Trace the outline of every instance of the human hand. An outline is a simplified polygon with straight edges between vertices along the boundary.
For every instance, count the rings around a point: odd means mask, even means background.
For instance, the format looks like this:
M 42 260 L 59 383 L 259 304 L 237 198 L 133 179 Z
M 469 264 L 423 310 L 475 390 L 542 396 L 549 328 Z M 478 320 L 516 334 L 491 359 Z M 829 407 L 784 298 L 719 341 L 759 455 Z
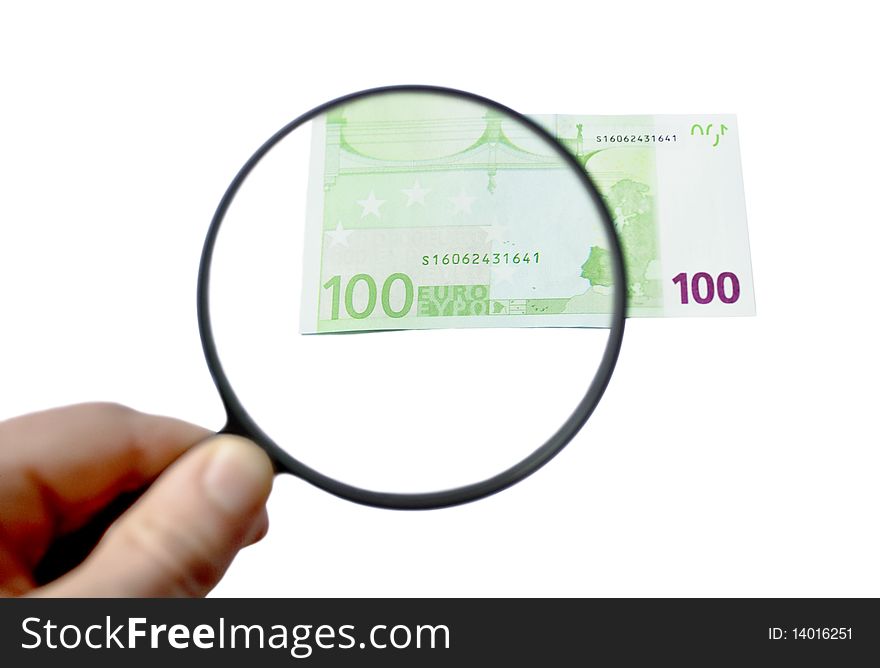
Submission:
M 203 596 L 215 586 L 239 550 L 262 539 L 269 527 L 265 504 L 272 486 L 273 468 L 266 454 L 254 444 L 237 436 L 212 436 L 210 431 L 178 420 L 144 414 L 118 405 L 94 403 L 49 410 L 0 422 L 0 595 L 133 597 L 156 596 Z M 33 576 L 35 569 L 55 539 L 78 529 L 121 493 L 149 486 L 147 492 L 113 524 L 83 563 L 48 585 L 38 587 Z

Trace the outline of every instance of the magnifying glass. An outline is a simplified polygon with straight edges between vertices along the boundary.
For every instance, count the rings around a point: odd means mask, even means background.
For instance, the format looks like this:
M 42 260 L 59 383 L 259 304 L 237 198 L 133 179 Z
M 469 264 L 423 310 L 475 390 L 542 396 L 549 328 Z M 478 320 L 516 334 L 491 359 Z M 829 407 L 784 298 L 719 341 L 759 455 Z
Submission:
M 245 435 L 267 451 L 279 472 L 289 473 L 344 499 L 383 508 L 431 509 L 474 501 L 517 483 L 551 459 L 573 438 L 594 410 L 612 374 L 623 336 L 626 294 L 621 250 L 609 213 L 584 168 L 576 134 L 566 127 L 546 129 L 507 107 L 471 93 L 429 86 L 398 86 L 360 91 L 316 107 L 279 130 L 245 163 L 222 198 L 209 229 L 202 254 L 198 290 L 198 318 L 205 357 L 229 417 L 223 432 Z
M 573 439 L 596 407 L 615 367 L 625 326 L 626 286 L 621 249 L 610 215 L 585 170 L 580 128 L 545 127 L 498 103 L 468 92 L 429 86 L 393 86 L 354 93 L 312 109 L 276 132 L 241 168 L 218 206 L 205 240 L 198 280 L 198 321 L 205 356 L 228 416 L 222 432 L 247 436 L 267 451 L 276 467 L 344 499 L 381 508 L 430 509 L 471 502 L 512 486 L 542 467 Z M 38 583 L 51 581 L 81 563 L 113 521 L 140 496 L 135 492 L 121 495 L 81 529 L 56 541 L 34 572 Z
M 579 128 L 545 127 L 496 102 L 464 91 L 429 86 L 396 86 L 363 91 L 320 105 L 280 129 L 254 153 L 231 182 L 211 222 L 202 253 L 198 284 L 198 320 L 205 357 L 228 415 L 222 432 L 246 436 L 266 450 L 276 467 L 344 499 L 385 509 L 432 509 L 474 501 L 518 483 L 553 458 L 576 435 L 596 407 L 612 375 L 624 332 L 626 285 L 621 249 L 610 215 L 585 169 Z M 48 582 L 80 563 L 112 522 L 139 496 L 134 493 L 121 496 L 80 530 L 55 542 L 36 570 L 37 582 Z

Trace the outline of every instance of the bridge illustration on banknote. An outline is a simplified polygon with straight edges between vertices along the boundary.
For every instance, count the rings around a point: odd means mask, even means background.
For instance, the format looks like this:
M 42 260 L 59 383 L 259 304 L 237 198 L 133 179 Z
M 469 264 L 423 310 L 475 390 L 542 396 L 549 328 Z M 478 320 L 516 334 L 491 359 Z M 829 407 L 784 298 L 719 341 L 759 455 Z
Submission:
M 354 147 L 348 140 L 346 131 L 349 126 L 341 110 L 326 117 L 325 189 L 330 190 L 339 174 L 372 174 L 400 172 L 481 170 L 487 173 L 487 189 L 490 193 L 495 191 L 495 176 L 499 170 L 532 169 L 560 169 L 562 165 L 558 156 L 549 149 L 545 152 L 535 152 L 519 146 L 503 127 L 504 117 L 499 113 L 488 110 L 484 117 L 485 124 L 479 137 L 465 149 L 449 155 L 418 161 L 407 160 L 397 161 L 373 157 Z M 576 137 L 569 138 L 556 135 L 556 139 L 571 152 L 582 166 L 586 167 L 590 158 L 606 149 L 584 150 L 583 124 L 578 124 Z M 371 128 L 377 143 L 382 141 L 383 129 Z M 449 121 L 450 129 L 460 123 L 463 133 L 471 123 L 457 122 Z M 386 129 L 389 134 L 400 129 L 400 122 Z M 355 126 L 355 133 L 364 132 Z

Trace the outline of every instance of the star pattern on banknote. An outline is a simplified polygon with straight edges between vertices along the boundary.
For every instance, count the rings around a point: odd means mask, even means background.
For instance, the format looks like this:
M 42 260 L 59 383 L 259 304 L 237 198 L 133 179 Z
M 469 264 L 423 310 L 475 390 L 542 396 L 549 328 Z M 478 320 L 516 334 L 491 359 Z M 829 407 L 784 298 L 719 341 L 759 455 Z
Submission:
M 417 179 L 411 188 L 405 189 L 401 189 L 401 192 L 407 195 L 407 199 L 406 206 L 409 207 L 414 204 L 425 205 L 425 196 L 432 190 L 427 188 L 422 187 L 419 180 Z
M 364 199 L 356 201 L 358 205 L 362 207 L 362 213 L 361 217 L 364 218 L 370 215 L 374 215 L 378 218 L 381 218 L 380 210 L 380 206 L 386 201 L 377 199 L 373 191 L 371 190 L 368 196 Z
M 353 230 L 348 230 L 344 228 L 342 222 L 338 221 L 336 228 L 333 230 L 329 230 L 325 232 L 330 238 L 332 242 L 331 247 L 338 245 L 348 246 L 348 237 L 352 234 Z
M 477 198 L 466 194 L 462 189 L 457 196 L 449 198 L 449 200 L 453 205 L 453 214 L 457 214 L 460 213 L 464 215 L 469 215 L 472 213 L 471 208 L 472 204 Z

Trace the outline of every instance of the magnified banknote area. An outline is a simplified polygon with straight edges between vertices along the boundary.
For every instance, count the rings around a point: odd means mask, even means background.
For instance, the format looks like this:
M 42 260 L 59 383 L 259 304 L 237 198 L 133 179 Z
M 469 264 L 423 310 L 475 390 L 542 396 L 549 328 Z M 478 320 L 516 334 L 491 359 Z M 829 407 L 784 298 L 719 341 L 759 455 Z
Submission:
M 602 360 L 615 305 L 615 260 L 600 202 L 586 185 L 581 166 L 564 157 L 551 137 L 523 119 L 470 98 L 435 92 L 381 92 L 334 105 L 283 137 L 250 172 L 227 210 L 215 244 L 209 297 L 213 335 L 224 371 L 242 407 L 275 443 L 303 464 L 348 484 L 390 492 L 426 492 L 474 483 L 516 465 L 555 434 L 582 399 Z

